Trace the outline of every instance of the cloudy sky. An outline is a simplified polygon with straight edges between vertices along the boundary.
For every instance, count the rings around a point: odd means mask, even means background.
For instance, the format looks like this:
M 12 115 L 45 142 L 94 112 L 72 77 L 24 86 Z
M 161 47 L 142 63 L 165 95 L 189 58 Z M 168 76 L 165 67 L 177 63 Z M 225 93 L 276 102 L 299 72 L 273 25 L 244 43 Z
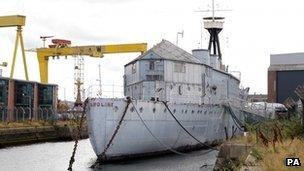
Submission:
M 0 15 L 12 15 L 19 14 L 27 16 L 24 31 L 24 38 L 26 49 L 41 47 L 43 42 L 38 38 L 42 35 L 51 35 L 59 38 L 71 40 L 73 45 L 97 45 L 117 43 L 128 43 L 147 42 L 150 48 L 163 39 L 176 43 L 176 35 L 178 31 L 184 30 L 184 37 L 179 39 L 179 46 L 190 52 L 192 49 L 200 47 L 207 48 L 208 33 L 203 29 L 202 38 L 203 42 L 201 45 L 201 26 L 202 18 L 210 13 L 197 13 L 196 10 L 210 8 L 211 0 L 43 0 L 0 0 Z M 241 71 L 241 78 L 242 86 L 251 88 L 251 93 L 267 93 L 267 70 L 270 54 L 296 52 L 303 52 L 304 31 L 304 25 L 301 20 L 304 13 L 304 3 L 300 0 L 216 0 L 216 9 L 228 9 L 232 11 L 217 14 L 226 17 L 225 27 L 220 36 L 224 63 L 229 65 L 231 70 Z M 107 55 L 102 59 L 85 58 L 85 88 L 98 83 L 98 64 L 101 64 L 102 84 L 109 84 L 122 85 L 123 65 L 139 54 L 131 54 Z M 49 81 L 59 85 L 59 98 L 64 99 L 64 88 L 66 92 L 66 98 L 69 100 L 73 99 L 73 67 L 74 59 L 68 59 L 50 60 L 50 70 Z M 1 28 L 0 33 L 0 61 L 6 61 L 11 64 L 15 32 L 15 28 Z M 26 52 L 30 75 L 30 80 L 39 81 L 38 65 L 35 52 Z M 19 51 L 15 78 L 24 78 L 21 56 Z M 3 76 L 9 76 L 10 67 L 3 69 Z

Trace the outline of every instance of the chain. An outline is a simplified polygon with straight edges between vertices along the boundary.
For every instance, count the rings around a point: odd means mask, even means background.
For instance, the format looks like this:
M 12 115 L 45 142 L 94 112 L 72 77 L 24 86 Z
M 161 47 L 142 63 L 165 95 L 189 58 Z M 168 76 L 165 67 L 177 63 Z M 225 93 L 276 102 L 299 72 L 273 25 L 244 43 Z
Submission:
M 208 145 L 208 144 L 202 142 L 191 134 L 180 122 L 175 116 L 170 109 L 165 101 L 161 101 L 165 106 L 171 115 L 174 119 L 186 133 L 200 144 L 200 145 L 208 147 L 210 150 L 214 150 L 219 151 L 219 150 L 213 147 Z
M 86 108 L 86 102 L 84 102 L 84 106 L 80 120 L 79 126 L 77 126 L 77 133 L 75 138 L 75 142 L 73 150 L 72 155 L 69 162 L 69 166 L 67 170 L 72 171 L 72 167 L 74 162 L 75 162 L 75 154 L 77 149 L 79 138 L 81 135 L 81 133 L 83 125 L 83 121 L 86 111 L 85 112 Z
M 129 98 L 127 98 L 127 104 L 121 117 L 118 123 L 118 125 L 117 125 L 113 134 L 111 137 L 111 138 L 107 144 L 106 147 L 103 152 L 99 155 L 98 156 L 99 160 L 100 158 L 101 160 L 106 158 L 106 153 L 107 151 L 110 147 L 115 137 L 118 132 L 126 114 L 129 106 L 131 102 L 131 99 Z
M 237 118 L 232 109 L 229 103 L 226 105 L 224 105 L 225 108 L 231 116 L 233 121 L 239 130 L 243 131 L 244 133 L 245 129 L 245 126 L 241 124 L 243 123 Z

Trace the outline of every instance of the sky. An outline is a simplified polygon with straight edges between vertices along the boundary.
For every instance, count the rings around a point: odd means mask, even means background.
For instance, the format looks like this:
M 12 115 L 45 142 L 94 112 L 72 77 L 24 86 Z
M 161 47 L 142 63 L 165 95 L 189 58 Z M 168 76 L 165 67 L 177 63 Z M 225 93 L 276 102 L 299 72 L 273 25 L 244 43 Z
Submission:
M 189 52 L 199 47 L 207 48 L 208 32 L 202 28 L 202 18 L 210 15 L 210 13 L 200 13 L 194 11 L 211 9 L 211 0 L 42 0 L 0 0 L 0 15 L 26 15 L 26 24 L 23 30 L 25 49 L 31 49 L 41 47 L 42 43 L 39 36 L 53 36 L 57 38 L 72 40 L 72 45 L 101 45 L 121 43 L 136 43 L 147 42 L 149 49 L 163 39 L 176 43 L 177 32 L 184 31 L 184 36 L 179 38 L 179 46 Z M 270 54 L 303 52 L 304 28 L 301 16 L 304 16 L 304 2 L 300 0 L 215 0 L 215 8 L 229 10 L 225 12 L 216 12 L 216 15 L 225 17 L 224 29 L 220 34 L 220 40 L 224 64 L 229 65 L 230 70 L 241 72 L 241 83 L 243 87 L 250 87 L 250 93 L 267 93 L 267 70 L 270 59 Z M 85 57 L 85 88 L 88 92 L 98 84 L 98 65 L 101 64 L 101 78 L 104 91 L 111 91 L 116 84 L 114 91 L 122 91 L 123 79 L 123 66 L 129 61 L 137 57 L 138 53 L 130 54 L 112 54 L 100 59 Z M 74 58 L 67 58 L 49 60 L 49 83 L 59 84 L 59 99 L 73 100 L 74 94 Z M 9 76 L 15 37 L 15 28 L 0 28 L 0 62 L 6 61 L 10 65 L 3 69 L 3 76 Z M 30 80 L 39 81 L 39 70 L 35 52 L 26 52 Z M 19 50 L 14 78 L 25 79 L 22 64 L 21 52 Z

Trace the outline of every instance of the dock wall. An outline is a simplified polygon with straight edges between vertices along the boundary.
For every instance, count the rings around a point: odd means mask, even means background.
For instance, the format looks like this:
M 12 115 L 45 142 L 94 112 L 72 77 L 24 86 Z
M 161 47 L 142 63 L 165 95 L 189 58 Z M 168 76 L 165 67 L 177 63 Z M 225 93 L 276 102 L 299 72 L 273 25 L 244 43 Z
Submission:
M 30 127 L 12 128 L 0 129 L 0 148 L 6 147 L 9 146 L 26 144 L 33 143 L 41 142 L 56 141 L 67 141 L 75 139 L 76 136 L 78 132 L 77 127 L 76 125 L 63 125 L 59 126 L 48 126 Z M 80 137 L 81 139 L 86 138 L 88 138 L 88 134 L 86 126 L 82 129 Z

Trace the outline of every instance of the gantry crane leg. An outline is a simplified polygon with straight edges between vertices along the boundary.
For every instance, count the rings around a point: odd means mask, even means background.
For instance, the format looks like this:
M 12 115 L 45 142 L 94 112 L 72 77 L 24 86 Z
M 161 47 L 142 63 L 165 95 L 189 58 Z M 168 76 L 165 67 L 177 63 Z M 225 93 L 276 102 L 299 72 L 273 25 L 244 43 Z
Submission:
M 25 77 L 27 81 L 29 80 L 28 75 L 27 65 L 26 61 L 24 45 L 23 40 L 22 32 L 22 28 L 21 26 L 17 26 L 17 30 L 16 35 L 14 51 L 13 55 L 13 59 L 12 63 L 11 68 L 10 78 L 13 78 L 15 66 L 15 64 L 17 53 L 19 41 L 20 41 L 21 49 L 22 53 L 23 63 L 25 75 Z

